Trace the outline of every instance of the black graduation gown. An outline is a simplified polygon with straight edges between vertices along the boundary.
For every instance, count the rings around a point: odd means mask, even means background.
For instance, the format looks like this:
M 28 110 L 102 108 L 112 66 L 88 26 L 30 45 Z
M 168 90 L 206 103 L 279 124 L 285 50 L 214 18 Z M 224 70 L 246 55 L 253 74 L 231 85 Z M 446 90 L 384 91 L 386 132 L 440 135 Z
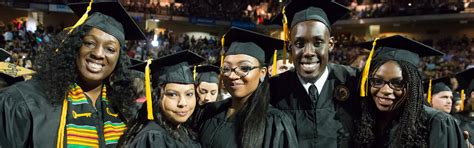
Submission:
M 231 104 L 231 100 L 229 99 L 224 100 L 207 104 L 204 108 L 200 113 L 203 117 L 198 119 L 200 122 L 198 129 L 200 136 L 200 141 L 202 146 L 208 148 L 237 148 L 237 137 L 235 123 L 234 121 L 231 121 L 226 118 L 226 113 Z M 288 148 L 297 147 L 298 143 L 295 134 L 291 121 L 287 115 L 280 111 L 270 106 L 267 114 L 267 118 L 264 137 L 263 148 Z
M 62 103 L 54 106 L 50 104 L 38 81 L 34 80 L 30 80 L 28 81 L 20 82 L 7 88 L 0 90 L 0 129 L 5 129 L 0 131 L 0 147 L 56 147 L 58 130 L 60 121 L 62 107 Z M 116 144 L 106 144 L 107 137 L 102 136 L 98 136 L 98 139 L 101 139 L 100 145 L 107 147 L 115 147 Z M 71 117 L 68 112 L 67 122 L 70 122 Z M 116 125 L 115 121 L 114 123 L 104 123 L 111 126 Z M 109 112 L 115 112 L 115 109 L 110 109 Z M 79 123 L 83 121 L 73 121 Z M 65 147 L 67 137 L 65 137 Z M 91 118 L 95 118 L 94 114 Z M 65 127 L 66 130 L 69 127 Z
M 468 111 L 464 112 L 458 113 L 451 115 L 459 122 L 457 122 L 459 125 L 461 129 L 461 131 L 468 131 L 469 133 L 469 142 L 472 144 L 474 144 L 474 115 L 472 112 Z
M 463 148 L 467 147 L 467 143 L 466 143 L 458 125 L 457 124 L 454 118 L 449 115 L 445 113 L 434 109 L 430 107 L 424 106 L 424 109 L 427 113 L 429 121 L 428 120 L 429 134 L 429 148 Z M 382 143 L 376 143 L 375 145 L 386 147 L 395 148 L 403 147 L 403 144 L 399 144 L 395 143 L 395 139 L 398 126 L 398 122 L 395 122 L 391 129 L 389 131 L 389 138 L 386 140 L 376 140 L 376 142 L 380 142 L 385 141 Z
M 189 138 L 185 138 L 185 140 L 189 142 L 183 142 L 176 139 L 171 136 L 170 133 L 153 121 L 148 121 L 148 122 L 145 126 L 130 143 L 125 146 L 126 147 L 141 148 L 201 148 L 200 144 L 196 141 L 194 141 Z
M 329 72 L 328 77 L 322 89 L 317 102 L 311 99 L 299 79 L 295 70 L 288 71 L 281 74 L 277 77 L 270 79 L 271 101 L 272 105 L 290 115 L 295 126 L 299 147 L 326 147 L 330 148 L 341 147 L 351 147 L 352 143 L 354 117 L 359 117 L 360 111 L 360 102 L 358 90 L 359 75 L 359 71 L 348 66 L 339 65 L 330 63 L 327 66 Z

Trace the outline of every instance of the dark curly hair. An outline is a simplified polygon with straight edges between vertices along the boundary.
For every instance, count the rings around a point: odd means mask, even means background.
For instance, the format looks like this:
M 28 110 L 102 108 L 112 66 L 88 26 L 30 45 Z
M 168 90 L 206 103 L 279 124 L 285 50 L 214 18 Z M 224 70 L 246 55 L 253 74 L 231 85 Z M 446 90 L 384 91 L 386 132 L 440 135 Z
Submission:
M 197 141 L 197 134 L 190 129 L 185 126 L 181 126 L 177 128 L 164 117 L 162 109 L 160 106 L 160 102 L 161 98 L 165 95 L 161 93 L 162 88 L 164 88 L 166 84 L 162 85 L 157 87 L 153 89 L 153 112 L 154 120 L 159 126 L 164 128 L 171 136 L 173 138 L 181 142 L 190 144 L 193 141 Z M 119 141 L 119 146 L 123 146 L 128 144 L 131 142 L 130 140 L 134 139 L 137 135 L 145 126 L 149 122 L 150 122 L 147 118 L 147 110 L 146 103 L 144 103 L 135 118 L 129 123 L 127 130 L 124 134 Z
M 421 148 L 428 147 L 428 136 L 429 130 L 427 125 L 428 121 L 427 113 L 424 109 L 423 90 L 421 76 L 416 67 L 409 63 L 404 61 L 396 61 L 402 70 L 402 76 L 406 83 L 406 92 L 404 96 L 406 99 L 400 107 L 400 113 L 402 114 L 395 118 L 399 124 L 398 129 L 396 130 L 394 142 L 391 146 L 400 147 L 414 147 Z M 362 111 L 360 120 L 356 122 L 356 133 L 355 142 L 362 147 L 374 147 L 375 143 L 388 142 L 388 138 L 375 141 L 375 135 L 374 130 L 376 126 L 376 115 L 378 111 L 370 93 L 369 92 L 367 97 L 361 99 L 361 103 Z M 379 60 L 374 60 L 371 64 L 371 69 L 369 73 L 372 76 L 384 64 L 389 61 L 394 61 L 387 59 L 383 59 Z M 388 131 L 394 126 L 389 124 L 388 128 L 381 130 Z M 384 137 L 389 135 L 383 135 Z M 370 82 L 369 87 L 370 89 Z
M 93 28 L 89 26 L 83 25 L 78 27 L 71 33 L 64 31 L 58 34 L 46 48 L 41 51 L 35 60 L 36 64 L 35 69 L 37 73 L 34 79 L 40 80 L 43 89 L 51 104 L 56 105 L 61 103 L 69 90 L 71 85 L 75 83 L 79 77 L 79 73 L 76 63 L 76 59 L 79 55 L 79 50 L 83 43 L 83 36 Z M 125 118 L 132 116 L 135 105 L 135 99 L 137 95 L 133 90 L 132 80 L 129 68 L 130 64 L 130 60 L 123 50 L 121 51 L 115 69 L 109 77 L 104 80 L 104 83 L 107 87 L 107 94 L 112 106 L 120 111 Z M 124 49 L 125 47 L 120 48 Z

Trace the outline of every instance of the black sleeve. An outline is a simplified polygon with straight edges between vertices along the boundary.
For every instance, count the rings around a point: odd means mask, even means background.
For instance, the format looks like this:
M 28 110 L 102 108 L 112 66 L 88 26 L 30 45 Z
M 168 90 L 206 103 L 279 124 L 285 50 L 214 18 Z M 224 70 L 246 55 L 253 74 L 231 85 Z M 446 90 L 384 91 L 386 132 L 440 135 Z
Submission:
M 20 93 L 13 93 L 15 92 L 10 90 L 16 88 L 6 88 L 0 92 L 0 147 L 31 147 L 32 143 L 28 140 L 31 140 L 32 120 L 30 112 L 26 104 L 19 94 Z
M 267 122 L 265 131 L 264 142 L 264 148 L 289 148 L 298 147 L 298 142 L 297 137 L 295 133 L 294 126 L 289 117 L 285 114 L 281 112 L 277 114 L 273 114 L 270 112 L 268 113 L 272 115 L 267 115 Z

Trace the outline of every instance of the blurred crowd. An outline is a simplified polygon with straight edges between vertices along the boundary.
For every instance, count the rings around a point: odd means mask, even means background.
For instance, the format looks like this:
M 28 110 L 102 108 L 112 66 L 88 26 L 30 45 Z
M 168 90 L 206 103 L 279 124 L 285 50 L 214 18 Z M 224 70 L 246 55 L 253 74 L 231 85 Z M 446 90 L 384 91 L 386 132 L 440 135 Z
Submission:
M 351 17 L 352 19 L 371 18 L 389 17 L 404 16 L 424 15 L 433 14 L 459 13 L 464 10 L 464 2 L 454 2 L 440 1 L 432 3 L 419 2 L 415 2 L 411 3 L 388 3 L 369 5 L 363 9 L 358 11 L 355 8 L 356 4 L 352 4 L 350 7 L 352 10 Z
M 146 33 L 149 41 L 142 41 L 128 42 L 126 51 L 129 56 L 136 59 L 143 60 L 149 57 L 156 58 L 183 50 L 191 50 L 208 59 L 209 64 L 217 64 L 221 48 L 219 39 L 215 37 L 197 37 L 193 35 L 183 34 L 177 34 L 168 29 L 155 35 L 151 32 Z M 465 35 L 458 37 L 449 37 L 437 39 L 422 40 L 422 42 L 446 53 L 444 57 L 434 57 L 424 58 L 420 68 L 428 77 L 433 78 L 448 76 L 474 66 L 474 38 L 470 38 Z M 40 51 L 63 27 L 38 27 L 37 32 L 27 32 L 24 26 L 14 27 L 11 25 L 0 29 L 0 48 L 3 48 L 12 53 L 12 58 L 10 62 L 12 62 L 24 67 L 31 68 L 34 63 L 34 57 L 39 50 Z M 362 68 L 369 52 L 354 45 L 365 41 L 363 37 L 359 37 L 349 34 L 339 34 L 334 36 L 336 42 L 336 46 L 330 56 L 330 61 L 341 64 Z
M 130 2 L 128 1 L 124 4 L 127 10 L 134 12 L 144 12 L 152 14 L 182 16 L 192 16 L 209 18 L 219 20 L 231 20 L 248 21 L 260 24 L 268 24 L 273 16 L 277 15 L 285 3 L 276 1 L 272 2 L 258 3 L 239 2 L 229 1 L 215 2 L 211 0 L 202 2 L 198 0 L 184 0 L 184 3 L 173 3 L 161 6 L 159 2 L 146 4 L 141 2 Z M 352 9 L 351 16 L 346 16 L 346 19 L 379 18 L 382 17 L 409 16 L 418 15 L 435 14 L 458 13 L 464 10 L 464 2 L 454 2 L 440 1 L 427 3 L 422 1 L 413 1 L 413 3 L 402 3 L 390 2 L 367 5 L 362 9 L 355 9 L 359 5 L 355 2 L 347 3 L 348 8 Z

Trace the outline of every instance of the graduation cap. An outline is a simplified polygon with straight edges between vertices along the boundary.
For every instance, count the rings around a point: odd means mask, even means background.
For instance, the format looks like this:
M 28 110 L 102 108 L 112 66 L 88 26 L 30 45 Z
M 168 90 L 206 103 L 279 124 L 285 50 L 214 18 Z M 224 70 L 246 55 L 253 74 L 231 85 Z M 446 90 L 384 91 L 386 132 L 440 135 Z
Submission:
M 15 83 L 21 81 L 25 81 L 24 76 L 32 75 L 36 72 L 35 71 L 19 66 L 16 65 L 12 63 L 4 62 L 0 62 L 0 78 L 4 80 L 7 84 L 7 85 L 11 85 Z
M 188 50 L 184 50 L 179 52 L 152 60 L 151 59 L 144 63 L 138 64 L 129 68 L 140 71 L 145 72 L 145 80 L 146 92 L 147 106 L 148 120 L 153 120 L 154 119 L 153 115 L 151 97 L 151 90 L 150 81 L 153 82 L 153 88 L 163 84 L 170 83 L 190 84 L 194 84 L 193 73 L 189 67 L 189 65 L 197 64 L 206 60 L 197 54 Z M 151 79 L 149 78 L 151 74 Z
M 130 62 L 132 66 L 131 67 L 135 65 L 137 65 L 145 62 L 142 61 L 134 58 L 130 58 Z
M 197 77 L 196 78 L 196 84 L 198 84 L 202 82 L 215 83 L 219 83 L 219 79 L 218 76 L 220 72 L 220 68 L 216 66 L 212 65 L 202 65 L 200 66 L 196 66 Z
M 5 50 L 1 48 L 0 49 L 0 61 L 4 61 L 8 59 L 10 56 L 11 58 L 11 54 Z
M 465 70 L 454 75 L 457 80 L 459 85 L 458 90 L 460 90 L 460 94 L 461 102 L 464 102 L 466 99 L 466 95 L 470 95 L 472 92 L 474 88 L 474 68 L 470 68 L 470 69 Z M 474 107 L 473 103 L 474 103 L 473 98 L 469 98 L 471 99 L 471 107 L 470 109 L 473 110 L 472 107 Z M 464 110 L 464 103 L 461 103 L 461 111 Z
M 430 105 L 431 101 L 432 95 L 436 94 L 442 91 L 452 91 L 452 89 L 447 85 L 449 85 L 451 84 L 450 79 L 451 77 L 447 76 L 449 77 L 444 77 L 433 80 L 428 80 L 425 82 L 423 84 L 424 91 L 427 92 L 427 101 Z
M 283 40 L 276 39 L 262 34 L 234 27 L 231 27 L 225 35 L 225 42 L 224 46 L 229 47 L 228 51 L 225 54 L 226 56 L 229 55 L 243 54 L 251 56 L 255 58 L 263 65 L 270 63 L 270 61 L 274 54 L 277 49 L 283 46 Z
M 387 38 L 379 39 L 378 38 L 373 41 L 366 42 L 358 45 L 358 46 L 368 49 L 372 48 L 366 61 L 362 76 L 361 91 L 361 95 L 362 97 L 366 96 L 366 88 L 368 73 L 370 68 L 370 64 L 373 58 L 374 60 L 383 59 L 388 59 L 398 61 L 404 61 L 409 63 L 415 66 L 418 66 L 421 60 L 420 57 L 445 55 L 444 53 L 426 45 L 420 42 L 409 39 L 399 35 L 395 35 Z M 376 51 L 374 56 L 374 50 Z
M 326 25 L 330 30 L 330 26 L 350 12 L 350 10 L 344 6 L 334 1 L 330 0 L 295 0 L 289 2 L 282 10 L 279 14 L 272 19 L 272 24 L 285 25 L 285 17 L 287 22 L 291 22 L 291 28 L 295 25 L 300 22 L 311 20 L 319 21 Z
M 89 3 L 72 3 L 67 5 L 74 11 L 74 13 L 79 16 L 82 15 L 81 19 L 75 25 L 71 27 L 73 29 L 83 23 L 86 25 L 94 27 L 99 29 L 115 37 L 121 43 L 122 47 L 125 45 L 125 40 L 146 40 L 145 36 L 138 26 L 128 14 L 122 5 L 118 2 L 97 2 L 93 3 L 92 1 Z

